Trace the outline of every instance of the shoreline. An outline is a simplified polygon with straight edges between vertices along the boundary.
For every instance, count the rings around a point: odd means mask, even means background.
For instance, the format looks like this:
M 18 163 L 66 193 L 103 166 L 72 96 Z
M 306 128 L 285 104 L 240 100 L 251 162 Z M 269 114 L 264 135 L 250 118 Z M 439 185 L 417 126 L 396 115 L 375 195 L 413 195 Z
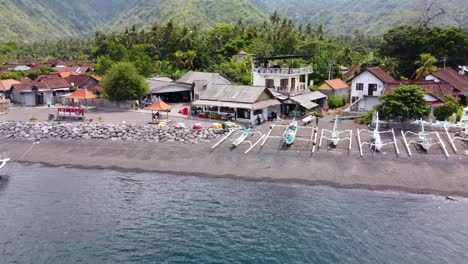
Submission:
M 208 144 L 189 145 L 170 143 L 126 142 L 113 142 L 93 140 L 67 141 L 42 141 L 31 148 L 32 142 L 21 140 L 3 140 L 0 150 L 9 152 L 12 161 L 21 164 L 39 164 L 49 167 L 66 167 L 95 170 L 113 170 L 122 172 L 153 173 L 182 176 L 190 176 L 212 178 L 224 178 L 249 181 L 322 186 L 346 189 L 361 189 L 379 191 L 393 191 L 420 194 L 430 194 L 444 196 L 468 197 L 468 159 L 448 160 L 433 156 L 406 158 L 397 158 L 393 156 L 381 156 L 360 158 L 340 153 L 336 154 L 326 152 L 310 154 L 272 151 L 268 149 L 246 155 L 240 151 L 223 148 L 212 150 Z M 24 158 L 20 157 L 30 148 Z

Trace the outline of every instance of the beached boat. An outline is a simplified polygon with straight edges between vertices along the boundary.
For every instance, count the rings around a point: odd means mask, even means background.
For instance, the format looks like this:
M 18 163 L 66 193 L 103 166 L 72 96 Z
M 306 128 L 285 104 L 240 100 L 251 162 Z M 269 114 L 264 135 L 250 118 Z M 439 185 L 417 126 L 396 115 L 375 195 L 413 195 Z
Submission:
M 292 145 L 296 137 L 298 126 L 298 122 L 294 120 L 290 124 L 287 128 L 283 137 L 283 139 L 286 145 Z
M 431 143 L 429 141 L 425 132 L 424 123 L 425 122 L 421 119 L 420 121 L 421 125 L 421 132 L 419 134 L 419 145 L 426 151 L 428 151 L 430 147 Z
M 380 151 L 383 146 L 383 145 L 380 134 L 379 129 L 379 120 L 378 111 L 376 114 L 376 126 L 373 132 L 373 137 L 372 139 L 374 147 L 376 151 Z
M 247 137 L 250 131 L 251 130 L 247 128 L 245 129 L 244 129 L 242 134 L 232 142 L 232 145 L 235 147 L 239 146 Z

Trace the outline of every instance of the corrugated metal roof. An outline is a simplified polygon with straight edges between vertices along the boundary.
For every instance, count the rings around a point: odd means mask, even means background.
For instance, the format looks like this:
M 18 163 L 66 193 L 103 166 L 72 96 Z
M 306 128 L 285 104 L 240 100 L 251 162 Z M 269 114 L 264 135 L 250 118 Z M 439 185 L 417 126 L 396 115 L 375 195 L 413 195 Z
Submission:
M 222 107 L 236 108 L 251 109 L 252 109 L 253 105 L 254 104 L 244 103 L 237 103 L 233 102 L 217 101 L 201 100 L 197 100 L 192 103 L 192 105 L 215 106 Z
M 231 84 L 231 82 L 226 78 L 220 74 L 218 73 L 202 72 L 190 71 L 187 73 L 182 77 L 178 80 L 179 82 L 192 83 L 196 81 L 203 81 L 212 83 L 217 84 Z
M 320 92 L 316 91 L 308 93 L 307 93 L 289 98 L 307 109 L 311 109 L 316 107 L 319 105 L 311 101 L 320 99 L 328 97 L 326 95 Z
M 215 86 L 208 87 L 200 97 L 201 100 L 222 101 L 228 102 L 249 103 L 255 103 L 263 92 L 266 91 L 266 88 L 261 86 L 252 86 L 230 85 L 213 85 Z

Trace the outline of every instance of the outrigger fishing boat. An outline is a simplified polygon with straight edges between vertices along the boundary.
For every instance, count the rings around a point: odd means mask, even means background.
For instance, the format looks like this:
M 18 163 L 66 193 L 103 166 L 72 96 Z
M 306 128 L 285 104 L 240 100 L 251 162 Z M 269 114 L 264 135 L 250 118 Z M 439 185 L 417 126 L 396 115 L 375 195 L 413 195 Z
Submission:
M 286 145 L 291 145 L 293 144 L 296 137 L 298 126 L 298 122 L 294 120 L 289 124 L 289 125 L 285 131 L 285 132 L 283 136 L 283 141 L 284 141 Z
M 419 134 L 419 145 L 426 151 L 428 151 L 431 145 L 431 143 L 429 141 L 425 132 L 424 123 L 424 122 L 421 118 L 420 123 L 421 121 L 421 130 Z
M 235 147 L 239 146 L 242 142 L 244 142 L 248 135 L 249 135 L 250 130 L 251 129 L 247 128 L 245 129 L 244 129 L 242 134 L 232 142 L 233 147 Z
M 373 136 L 372 141 L 373 141 L 373 145 L 376 151 L 380 151 L 383 146 L 383 145 L 380 134 L 379 127 L 379 116 L 377 111 L 376 116 L 376 122 L 375 120 L 376 126 L 373 132 Z

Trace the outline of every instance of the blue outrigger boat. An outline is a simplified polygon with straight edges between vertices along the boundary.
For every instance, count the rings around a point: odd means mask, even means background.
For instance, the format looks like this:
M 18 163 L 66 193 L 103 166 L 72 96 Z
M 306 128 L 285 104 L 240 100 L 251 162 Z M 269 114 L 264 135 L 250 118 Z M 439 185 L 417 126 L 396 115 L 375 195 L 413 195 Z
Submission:
M 244 129 L 242 134 L 232 142 L 233 147 L 236 147 L 240 145 L 247 137 L 250 131 L 251 130 L 247 128 L 245 129 Z
M 291 145 L 293 144 L 296 137 L 296 135 L 298 127 L 298 122 L 294 120 L 294 121 L 291 122 L 287 128 L 283 136 L 283 141 L 284 141 L 286 145 Z

